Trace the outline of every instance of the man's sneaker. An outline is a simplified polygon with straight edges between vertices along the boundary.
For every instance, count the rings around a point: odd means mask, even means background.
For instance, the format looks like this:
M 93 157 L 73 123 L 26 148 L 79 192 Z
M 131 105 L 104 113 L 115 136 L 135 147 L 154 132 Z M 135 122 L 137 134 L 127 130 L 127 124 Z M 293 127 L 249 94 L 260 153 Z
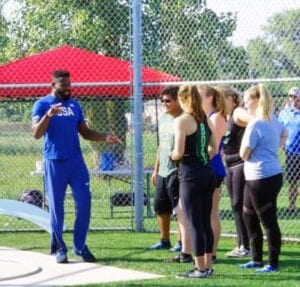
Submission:
M 66 251 L 60 249 L 56 251 L 56 262 L 59 263 L 68 263 L 68 259 Z
M 266 265 L 262 268 L 256 269 L 255 272 L 256 273 L 260 274 L 273 272 L 277 272 L 279 269 L 280 268 L 276 265 L 272 266 L 273 265 Z
M 82 251 L 80 251 L 74 247 L 73 250 L 73 254 L 77 256 L 81 256 L 83 260 L 83 261 L 88 262 L 96 262 L 96 258 L 95 257 L 89 250 L 87 246 L 86 245 Z
M 246 257 L 251 255 L 250 250 L 245 248 L 242 244 L 240 247 L 237 247 L 231 251 L 226 254 L 228 258 L 229 257 L 234 258 L 239 258 Z
M 171 252 L 181 252 L 182 246 L 182 242 L 181 241 L 177 241 L 174 247 L 169 249 Z
M 207 277 L 209 277 L 213 275 L 214 273 L 214 269 L 210 268 L 211 269 L 206 269 Z
M 160 242 L 153 245 L 147 248 L 149 250 L 166 250 L 171 248 L 171 244 L 169 240 L 161 240 Z
M 201 271 L 197 269 L 193 269 L 193 270 L 180 274 L 176 275 L 176 278 L 183 279 L 199 279 L 206 278 L 207 276 L 207 272 L 205 271 Z
M 181 253 L 176 256 L 168 260 L 166 260 L 166 262 L 177 263 L 192 263 L 194 262 L 193 259 L 192 255 L 188 254 Z
M 245 264 L 241 264 L 237 266 L 241 269 L 249 269 L 261 267 L 263 266 L 263 264 L 258 262 L 250 261 L 249 262 Z

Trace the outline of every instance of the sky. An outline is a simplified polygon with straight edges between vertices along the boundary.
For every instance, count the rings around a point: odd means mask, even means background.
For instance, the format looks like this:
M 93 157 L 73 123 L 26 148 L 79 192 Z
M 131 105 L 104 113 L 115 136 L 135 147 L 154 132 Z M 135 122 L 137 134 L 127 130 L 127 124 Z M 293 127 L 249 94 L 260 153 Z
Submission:
M 237 28 L 232 37 L 232 41 L 235 46 L 246 46 L 249 40 L 254 38 L 263 34 L 261 27 L 266 24 L 269 17 L 276 13 L 285 11 L 286 10 L 300 8 L 300 0 L 206 0 L 208 8 L 213 9 L 218 15 L 222 12 L 237 12 Z
M 232 41 L 235 46 L 246 46 L 249 40 L 254 38 L 263 34 L 261 27 L 267 24 L 268 18 L 276 13 L 291 9 L 300 9 L 300 0 L 206 0 L 208 8 L 213 9 L 218 15 L 222 12 L 237 12 L 237 28 L 232 37 Z M 14 9 L 16 9 L 16 5 L 13 0 L 9 0 L 5 10 L 5 15 L 12 15 Z

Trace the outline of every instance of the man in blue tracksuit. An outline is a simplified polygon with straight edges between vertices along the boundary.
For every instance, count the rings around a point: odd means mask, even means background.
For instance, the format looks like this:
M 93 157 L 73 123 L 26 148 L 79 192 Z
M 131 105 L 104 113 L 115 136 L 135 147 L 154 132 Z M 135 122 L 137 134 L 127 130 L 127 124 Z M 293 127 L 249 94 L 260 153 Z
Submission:
M 71 89 L 70 72 L 63 70 L 57 70 L 52 73 L 52 93 L 38 100 L 34 104 L 32 114 L 33 125 L 32 126 L 33 136 L 38 139 L 44 136 L 43 149 L 45 180 L 45 184 L 49 202 L 50 214 L 50 220 L 52 231 L 51 253 L 56 253 L 56 259 L 57 263 L 68 263 L 67 248 L 63 239 L 64 209 L 64 202 L 67 186 L 70 185 L 75 202 L 76 210 L 76 216 L 74 228 L 73 253 L 82 257 L 85 262 L 94 262 L 96 259 L 86 246 L 86 237 L 89 226 L 91 207 L 91 197 L 89 185 L 89 174 L 80 149 L 79 133 L 84 139 L 96 141 L 105 141 L 108 143 L 117 143 L 119 140 L 115 135 L 101 134 L 88 128 L 84 120 L 83 112 L 78 102 L 71 98 Z

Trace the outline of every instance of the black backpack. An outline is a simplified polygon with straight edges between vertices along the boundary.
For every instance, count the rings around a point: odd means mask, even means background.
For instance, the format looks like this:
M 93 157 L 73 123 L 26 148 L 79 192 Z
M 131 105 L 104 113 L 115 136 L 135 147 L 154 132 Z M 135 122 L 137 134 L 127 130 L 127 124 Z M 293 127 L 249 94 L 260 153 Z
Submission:
M 18 199 L 18 201 L 19 201 L 30 204 L 34 205 L 34 206 L 42 208 L 43 204 L 43 195 L 41 191 L 37 190 L 24 190 L 20 195 Z

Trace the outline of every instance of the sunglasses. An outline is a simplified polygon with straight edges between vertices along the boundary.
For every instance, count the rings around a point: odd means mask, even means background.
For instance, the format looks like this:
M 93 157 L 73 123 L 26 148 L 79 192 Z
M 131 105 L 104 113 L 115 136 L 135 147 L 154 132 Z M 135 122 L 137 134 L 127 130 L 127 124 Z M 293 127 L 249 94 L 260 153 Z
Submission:
M 172 101 L 169 99 L 161 99 L 161 103 L 170 103 Z
M 299 96 L 293 95 L 289 95 L 289 97 L 293 99 L 297 99 L 298 97 Z M 300 97 L 299 97 L 299 98 L 300 98 Z

